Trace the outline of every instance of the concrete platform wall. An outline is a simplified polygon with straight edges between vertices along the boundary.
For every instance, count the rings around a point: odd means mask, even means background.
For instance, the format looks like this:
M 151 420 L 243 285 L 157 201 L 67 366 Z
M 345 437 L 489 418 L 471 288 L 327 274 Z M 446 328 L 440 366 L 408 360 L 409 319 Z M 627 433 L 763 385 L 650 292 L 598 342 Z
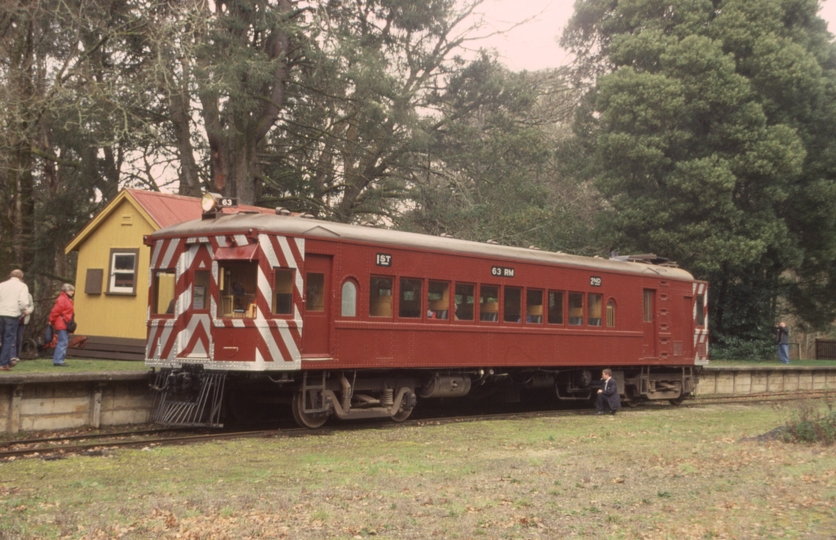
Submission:
M 702 371 L 695 394 L 699 396 L 716 395 L 742 395 L 764 393 L 800 392 L 812 390 L 836 390 L 836 367 L 784 366 L 775 366 L 771 367 L 708 367 Z
M 5 376 L 0 382 L 0 433 L 11 433 L 65 429 L 87 426 L 95 427 L 147 423 L 150 419 L 153 397 L 148 388 L 147 376 L 143 373 L 126 374 L 74 374 L 70 376 L 14 376 L 18 381 Z

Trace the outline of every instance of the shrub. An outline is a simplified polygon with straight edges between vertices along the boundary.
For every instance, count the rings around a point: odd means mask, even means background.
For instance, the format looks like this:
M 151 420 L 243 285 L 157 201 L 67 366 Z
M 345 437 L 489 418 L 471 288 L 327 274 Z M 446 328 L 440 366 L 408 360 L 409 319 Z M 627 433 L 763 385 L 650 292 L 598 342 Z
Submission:
M 832 445 L 836 440 L 836 412 L 833 400 L 827 396 L 824 401 L 826 407 L 823 411 L 820 401 L 808 400 L 802 401 L 792 413 L 790 418 L 786 423 L 786 429 L 783 434 L 784 442 L 807 443 L 822 443 L 826 445 Z

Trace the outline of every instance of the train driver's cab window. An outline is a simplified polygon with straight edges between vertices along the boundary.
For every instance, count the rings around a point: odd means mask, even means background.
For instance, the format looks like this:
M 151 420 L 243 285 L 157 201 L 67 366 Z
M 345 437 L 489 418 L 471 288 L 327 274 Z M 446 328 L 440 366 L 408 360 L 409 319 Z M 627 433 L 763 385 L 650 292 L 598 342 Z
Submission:
M 568 293 L 568 308 L 569 312 L 568 323 L 572 326 L 583 326 L 583 293 Z
M 548 324 L 557 324 L 562 325 L 564 322 L 564 293 L 561 291 L 549 291 L 548 296 Z
M 295 270 L 291 268 L 278 268 L 274 270 L 274 295 L 272 309 L 274 315 L 293 315 L 293 297 L 294 275 Z
M 401 278 L 400 283 L 399 317 L 404 318 L 421 318 L 422 290 L 423 280 L 417 279 Z
M 370 280 L 370 290 L 369 295 L 370 299 L 369 314 L 372 317 L 387 317 L 391 318 L 393 314 L 393 278 L 389 277 L 372 277 Z
M 474 321 L 475 286 L 471 284 L 456 284 L 455 291 L 455 302 L 454 306 L 455 312 L 455 320 L 468 321 Z
M 607 304 L 606 314 L 607 320 L 607 328 L 614 328 L 616 324 L 615 314 L 616 308 L 614 300 L 610 299 Z
M 504 308 L 503 321 L 515 323 L 521 322 L 521 309 L 522 289 L 515 287 L 504 287 Z
M 174 316 L 175 302 L 175 285 L 176 275 L 173 269 L 155 270 L 153 276 L 153 286 L 151 312 L 154 315 L 169 316 Z
M 219 264 L 219 278 L 221 316 L 225 318 L 255 318 L 256 314 L 257 266 L 257 261 L 224 261 Z
M 450 303 L 449 294 L 450 284 L 446 282 L 429 281 L 427 294 L 428 300 L 428 308 L 427 315 L 428 319 L 432 319 L 445 320 L 449 319 L 449 309 Z
M 533 324 L 538 324 L 542 323 L 543 317 L 543 290 L 528 290 L 526 294 L 526 323 Z
M 195 311 L 205 311 L 209 309 L 210 305 L 209 296 L 210 274 L 209 270 L 200 270 L 194 272 L 194 277 L 192 301 L 192 309 Z
M 346 281 L 342 286 L 341 295 L 341 316 L 346 317 L 356 317 L 357 297 L 357 288 L 354 282 L 350 281 Z
M 484 285 L 480 287 L 480 320 L 492 322 L 498 321 L 499 303 L 499 286 L 486 286 Z
M 704 305 L 705 299 L 704 295 L 698 295 L 696 298 L 696 323 L 698 326 L 705 327 L 705 314 Z
M 588 294 L 588 325 L 592 327 L 598 327 L 602 326 L 602 294 Z

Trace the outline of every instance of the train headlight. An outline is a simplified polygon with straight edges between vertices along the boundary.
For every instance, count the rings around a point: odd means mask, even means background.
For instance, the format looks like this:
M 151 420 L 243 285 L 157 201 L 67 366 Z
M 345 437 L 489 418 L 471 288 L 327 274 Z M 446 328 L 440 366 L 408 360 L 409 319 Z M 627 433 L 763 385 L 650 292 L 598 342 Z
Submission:
M 219 194 L 207 192 L 202 196 L 201 201 L 201 207 L 204 213 L 207 213 L 215 211 L 219 205 L 221 199 L 221 195 Z

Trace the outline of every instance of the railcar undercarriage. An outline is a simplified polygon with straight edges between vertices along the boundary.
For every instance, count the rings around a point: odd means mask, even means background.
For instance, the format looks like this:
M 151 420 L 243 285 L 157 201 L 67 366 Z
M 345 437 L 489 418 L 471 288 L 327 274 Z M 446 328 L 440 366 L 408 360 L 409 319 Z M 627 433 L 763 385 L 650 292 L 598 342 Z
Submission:
M 552 389 L 559 400 L 589 401 L 594 399 L 600 384 L 600 368 L 533 369 L 413 370 L 376 372 L 368 370 L 339 370 L 294 372 L 277 375 L 203 370 L 202 366 L 185 366 L 175 369 L 163 369 L 153 374 L 152 389 L 157 391 L 153 421 L 172 426 L 222 426 L 224 421 L 243 423 L 266 419 L 289 404 L 295 421 L 302 427 L 319 428 L 331 417 L 346 420 L 373 418 L 390 418 L 396 421 L 407 420 L 420 399 L 497 397 L 509 401 L 518 401 L 522 392 L 538 389 Z M 678 405 L 695 391 L 698 372 L 694 366 L 674 367 L 639 366 L 612 370 L 623 402 L 631 407 L 644 401 L 667 400 Z

